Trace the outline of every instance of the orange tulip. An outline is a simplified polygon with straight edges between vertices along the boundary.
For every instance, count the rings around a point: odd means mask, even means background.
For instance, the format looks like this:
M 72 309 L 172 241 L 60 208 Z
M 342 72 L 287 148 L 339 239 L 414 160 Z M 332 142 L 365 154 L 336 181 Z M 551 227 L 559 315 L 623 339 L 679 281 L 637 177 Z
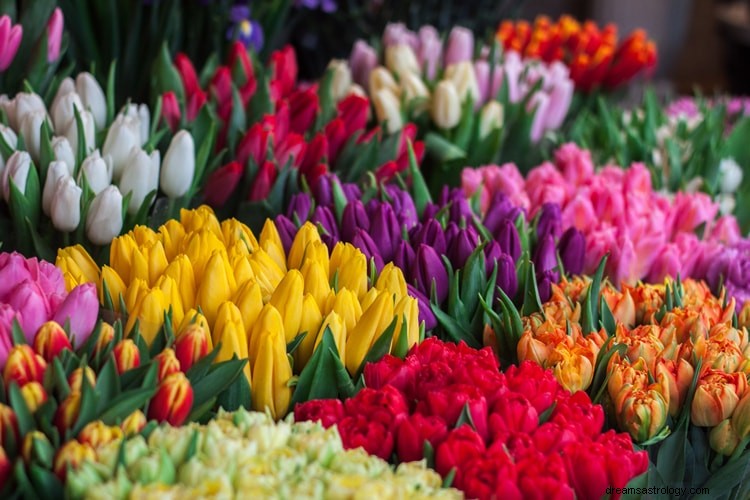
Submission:
M 711 369 L 707 369 L 699 379 L 691 408 L 691 420 L 696 426 L 710 427 L 717 426 L 721 421 L 730 417 L 747 390 L 748 384 L 746 376 L 740 373 L 729 374 Z

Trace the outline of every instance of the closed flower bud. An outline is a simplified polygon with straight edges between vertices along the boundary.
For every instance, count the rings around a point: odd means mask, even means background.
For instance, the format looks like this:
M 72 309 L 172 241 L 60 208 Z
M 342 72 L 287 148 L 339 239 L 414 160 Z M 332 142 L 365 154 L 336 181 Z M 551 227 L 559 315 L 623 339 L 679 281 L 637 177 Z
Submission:
M 287 268 L 287 258 L 281 238 L 275 223 L 271 219 L 267 219 L 261 231 L 257 246 L 264 250 L 267 254 L 277 265 L 282 271 L 286 272 Z
M 730 194 L 736 192 L 742 182 L 743 174 L 742 169 L 732 157 L 721 159 L 719 166 L 719 170 L 721 181 L 721 190 L 723 193 Z
M 79 95 L 84 107 L 90 111 L 93 117 L 97 130 L 101 130 L 106 126 L 107 104 L 105 95 L 101 87 L 93 76 L 87 72 L 81 72 L 76 78 L 76 92 Z
M 367 291 L 367 263 L 365 255 L 355 247 L 348 243 L 337 243 L 331 254 L 329 274 L 337 273 L 339 289 L 346 288 L 354 292 L 357 298 L 361 299 Z
M 302 269 L 302 275 L 304 279 L 304 294 L 310 294 L 315 300 L 319 310 L 323 310 L 331 290 L 327 272 L 318 260 L 306 259 Z
M 72 440 L 65 443 L 58 451 L 55 457 L 54 462 L 53 469 L 56 475 L 63 481 L 69 468 L 75 470 L 85 461 L 96 461 L 96 452 L 89 444 L 85 444 L 75 440 Z
M 300 332 L 306 332 L 305 336 L 295 352 L 295 367 L 297 372 L 301 372 L 306 365 L 312 355 L 314 346 L 316 342 L 316 335 L 323 320 L 321 311 L 316 301 L 312 295 L 308 293 L 303 300 L 302 311 L 302 319 L 300 325 Z
M 147 422 L 146 416 L 144 414 L 141 410 L 136 410 L 124 419 L 120 425 L 120 427 L 126 437 L 131 437 L 141 432 L 142 429 L 146 426 Z
M 97 245 L 108 245 L 115 237 L 119 235 L 123 225 L 122 212 L 123 199 L 122 195 L 116 186 L 111 185 L 96 195 L 90 206 L 87 214 L 86 223 L 86 236 L 93 243 Z
M 35 353 L 29 345 L 15 345 L 8 355 L 3 373 L 3 380 L 7 388 L 11 382 L 15 382 L 20 388 L 32 381 L 42 382 L 47 365 L 44 359 L 39 355 Z
M 185 130 L 181 130 L 174 137 L 170 143 L 165 156 L 163 167 L 161 173 L 160 184 L 162 191 L 170 198 L 178 198 L 185 195 L 193 182 L 195 167 L 195 148 L 193 139 L 191 133 Z
M 196 287 L 203 281 L 205 268 L 209 260 L 215 252 L 227 253 L 225 247 L 221 240 L 212 232 L 206 228 L 196 232 L 188 232 L 187 236 L 183 242 L 183 252 L 188 258 L 192 264 Z
M 281 332 L 283 338 L 285 338 L 283 320 L 279 312 L 274 306 L 269 303 L 264 306 L 253 327 L 248 339 L 248 355 L 253 366 L 258 356 L 259 342 L 265 332 L 275 333 L 276 332 Z
M 181 365 L 176 355 L 175 351 L 171 348 L 166 348 L 154 358 L 158 365 L 158 371 L 157 380 L 160 381 L 164 380 L 168 376 L 181 371 Z
M 118 115 L 108 130 L 102 149 L 102 156 L 108 156 L 112 159 L 113 169 L 113 176 L 116 181 L 119 181 L 129 156 L 134 147 L 140 147 L 140 124 L 138 119 L 133 117 L 122 115 Z
M 274 260 L 270 257 L 268 253 L 261 249 L 254 252 L 248 259 L 255 278 L 260 287 L 264 302 L 270 300 L 271 295 L 285 275 L 285 273 Z
M 385 67 L 377 67 L 370 73 L 369 80 L 369 92 L 372 97 L 381 90 L 388 90 L 397 96 L 399 93 L 399 87 L 392 75 Z
M 443 129 L 452 129 L 459 123 L 461 116 L 461 105 L 456 87 L 452 81 L 448 80 L 442 80 L 437 86 L 432 97 L 431 114 L 433 120 L 437 126 Z
M 53 137 L 51 143 L 53 154 L 55 160 L 64 162 L 68 168 L 68 172 L 72 175 L 74 171 L 76 163 L 75 155 L 69 141 L 64 137 Z
M 628 431 L 635 442 L 640 443 L 656 436 L 666 424 L 668 413 L 669 404 L 658 390 L 633 388 L 625 386 L 616 397 L 614 402 L 618 412 L 617 416 L 620 428 Z
M 51 212 L 52 203 L 57 186 L 58 181 L 70 177 L 67 166 L 64 162 L 58 161 L 52 161 L 49 165 L 47 175 L 43 189 L 42 198 L 42 207 L 45 214 L 49 216 Z
M 23 437 L 23 440 L 20 444 L 20 455 L 28 466 L 33 461 L 38 462 L 49 453 L 50 455 L 53 450 L 52 446 L 45 434 L 38 430 L 32 430 Z
M 11 185 L 15 186 L 21 194 L 25 194 L 26 185 L 30 169 L 33 168 L 31 157 L 26 151 L 16 151 L 10 157 L 5 165 L 5 169 L 1 172 L 2 176 L 2 193 L 6 202 L 10 202 L 10 193 Z
M 96 386 L 96 374 L 89 366 L 76 368 L 70 375 L 67 381 L 72 392 L 82 392 L 83 388 L 83 381 L 84 377 L 92 388 Z
M 337 102 L 341 100 L 349 94 L 352 83 L 352 73 L 347 62 L 346 61 L 334 59 L 329 63 L 328 67 L 333 73 L 331 87 L 332 94 L 335 102 Z
M 283 320 L 286 343 L 291 342 L 299 332 L 303 299 L 304 287 L 304 280 L 301 272 L 295 269 L 291 269 L 282 280 L 272 295 L 269 303 L 275 307 L 281 315 Z
M 57 322 L 50 321 L 43 324 L 38 331 L 34 339 L 34 351 L 43 358 L 46 362 L 50 362 L 56 357 L 65 349 L 72 350 L 72 346 L 68 337 L 63 328 Z
M 81 172 L 79 178 L 79 184 L 84 179 L 89 187 L 96 196 L 112 183 L 113 173 L 113 163 L 109 156 L 102 157 L 98 149 L 96 149 L 83 160 L 81 167 Z
M 61 435 L 65 435 L 65 431 L 72 428 L 78 419 L 82 399 L 81 392 L 71 392 L 60 404 L 57 409 L 53 421 L 54 425 L 56 426 Z
M 149 155 L 145 151 L 138 148 L 133 148 L 125 163 L 119 183 L 120 191 L 126 196 L 131 195 L 127 209 L 129 214 L 136 214 L 140 209 L 149 193 L 158 189 L 159 185 L 160 153 L 157 149 Z
M 395 93 L 387 88 L 382 88 L 374 93 L 372 97 L 373 106 L 374 106 L 378 122 L 382 123 L 386 122 L 386 129 L 389 134 L 395 133 L 402 129 L 403 125 L 403 120 L 399 101 Z
M 113 441 L 121 440 L 123 436 L 123 430 L 119 427 L 106 425 L 102 421 L 98 420 L 88 423 L 80 432 L 77 438 L 80 443 L 87 444 L 96 449 Z
M 314 353 L 323 338 L 326 328 L 330 328 L 331 333 L 341 360 L 346 359 L 346 352 L 347 332 L 344 320 L 335 311 L 331 311 L 326 317 L 317 333 L 315 342 L 312 353 Z
M 179 333 L 174 345 L 174 353 L 182 370 L 187 371 L 198 361 L 208 354 L 208 340 L 206 331 L 198 324 L 196 323 L 190 325 L 184 330 Z
M 232 269 L 224 252 L 215 251 L 211 256 L 207 263 L 200 285 L 197 292 L 196 303 L 201 308 L 209 323 L 214 325 L 218 311 L 220 305 L 224 302 L 230 300 L 237 287 Z
M 258 411 L 268 410 L 274 419 L 281 419 L 288 411 L 292 392 L 289 382 L 293 374 L 286 352 L 286 344 L 283 329 L 279 331 L 271 331 L 266 329 L 261 332 L 257 341 L 257 354 L 254 361 L 252 374 L 253 384 L 253 408 Z
M 480 102 L 480 92 L 473 65 L 469 60 L 447 67 L 445 74 L 445 78 L 450 79 L 454 84 L 461 104 L 470 98 L 475 105 Z
M 35 381 L 25 384 L 21 389 L 21 394 L 27 407 L 32 414 L 44 403 L 46 402 L 48 398 L 45 390 L 41 383 Z
M 287 265 L 289 269 L 300 269 L 303 263 L 303 258 L 305 255 L 308 245 L 313 242 L 322 242 L 317 228 L 311 223 L 306 221 L 300 228 L 294 238 L 287 260 Z
M 126 371 L 136 368 L 140 365 L 140 353 L 137 346 L 132 339 L 123 339 L 115 345 L 112 351 L 118 374 L 122 374 Z
M 375 288 L 386 291 L 395 296 L 395 300 L 398 301 L 403 297 L 407 296 L 406 282 L 402 271 L 392 263 L 389 263 L 384 266 L 375 284 Z
M 744 439 L 750 435 L 750 392 L 747 392 L 739 402 L 732 415 L 732 425 L 740 439 Z
M 150 112 L 148 106 L 145 104 L 139 104 L 131 103 L 126 105 L 122 113 L 137 120 L 139 133 L 140 143 L 141 146 L 148 142 L 150 131 Z
M 46 111 L 37 111 L 25 115 L 21 118 L 20 127 L 20 133 L 23 137 L 25 146 L 34 161 L 37 162 L 40 160 L 41 145 L 41 129 L 43 124 L 47 117 Z
M 53 225 L 58 231 L 65 232 L 72 232 L 78 227 L 81 217 L 80 204 L 82 193 L 82 189 L 78 187 L 72 177 L 67 176 L 62 178 L 57 181 L 51 203 L 50 210 L 50 215 Z
M 406 345 L 410 348 L 418 343 L 420 333 L 419 308 L 418 299 L 406 295 L 397 301 L 394 309 L 394 313 L 397 318 L 397 321 L 392 340 L 391 349 L 399 343 L 404 323 L 406 324 Z
M 409 103 L 417 99 L 425 99 L 425 101 L 430 98 L 430 93 L 425 84 L 418 74 L 412 73 L 408 73 L 401 78 L 401 86 L 406 103 Z M 420 107 L 420 111 L 424 108 Z
M 50 109 L 52 121 L 54 126 L 54 130 L 58 133 L 62 133 L 67 129 L 70 124 L 75 122 L 75 109 L 78 109 L 79 113 L 83 111 L 84 107 L 81 98 L 74 90 L 63 95 L 60 95 L 55 98 Z
M 392 296 L 387 292 L 379 292 L 374 302 L 365 309 L 359 321 L 349 333 L 347 342 L 345 364 L 351 375 L 356 373 L 364 358 L 375 342 L 381 336 L 392 321 L 394 316 L 394 306 Z
M 248 339 L 242 321 L 241 314 L 236 306 L 230 302 L 225 302 L 220 307 L 217 321 L 213 331 L 213 343 L 219 347 L 219 351 L 215 361 L 217 362 L 227 361 L 236 358 L 244 360 L 248 358 Z M 249 385 L 252 383 L 250 364 L 246 363 L 242 369 Z
M 164 314 L 168 311 L 170 303 L 167 297 L 160 288 L 152 288 L 141 294 L 134 308 L 129 308 L 129 318 L 124 330 L 129 334 L 135 326 L 136 321 L 138 322 L 139 332 L 149 347 L 156 336 L 160 331 L 164 323 Z
M 8 446 L 8 437 L 10 437 L 17 443 L 20 438 L 17 416 L 11 407 L 4 404 L 0 403 L 0 449 Z
M 93 116 L 90 111 L 85 110 L 79 113 L 83 132 L 83 141 L 84 151 L 78 151 L 78 125 L 77 120 L 73 120 L 63 132 L 63 134 L 67 139 L 71 145 L 76 157 L 84 157 L 92 150 L 96 147 L 96 128 Z
M 726 456 L 731 456 L 735 451 L 741 440 L 733 425 L 733 420 L 725 419 L 717 426 L 711 429 L 709 436 L 709 442 L 711 449 L 720 454 Z
M 94 346 L 94 355 L 98 354 L 98 353 L 103 351 L 114 339 L 114 330 L 113 326 L 107 323 L 102 323 L 100 333 L 96 343 Z
M 155 394 L 149 404 L 149 418 L 154 419 L 160 422 L 166 422 L 173 426 L 179 426 L 183 424 L 187 418 L 192 408 L 193 400 L 193 389 L 185 375 L 182 373 L 175 373 L 164 379 L 159 385 Z
M 404 44 L 387 46 L 385 50 L 385 60 L 386 66 L 391 72 L 395 74 L 401 79 L 405 78 L 409 74 L 420 74 L 420 67 L 415 54 L 411 47 Z
M 171 313 L 171 320 L 173 324 L 180 324 L 184 317 L 185 311 L 181 300 L 179 286 L 175 280 L 168 276 L 161 276 L 155 286 L 162 291 L 167 301 L 167 308 Z
M 485 104 L 480 112 L 479 133 L 479 138 L 483 139 L 490 135 L 493 132 L 502 128 L 504 121 L 504 110 L 502 104 L 493 100 Z
M 469 61 L 473 58 L 474 44 L 474 36 L 472 30 L 458 26 L 452 29 L 448 37 L 445 52 L 445 66 L 465 61 Z

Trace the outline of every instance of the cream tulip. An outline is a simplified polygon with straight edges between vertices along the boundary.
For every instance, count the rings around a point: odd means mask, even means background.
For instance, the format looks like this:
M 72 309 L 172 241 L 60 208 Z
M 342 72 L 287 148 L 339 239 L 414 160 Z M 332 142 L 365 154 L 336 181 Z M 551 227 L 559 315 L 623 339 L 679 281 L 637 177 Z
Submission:
M 410 46 L 403 44 L 386 47 L 385 56 L 386 67 L 402 80 L 406 75 L 411 73 L 416 74 L 420 74 L 420 65 L 414 52 Z
M 439 82 L 434 92 L 431 107 L 431 115 L 434 122 L 442 129 L 452 129 L 459 123 L 461 116 L 461 106 L 458 94 L 455 86 L 451 80 L 444 80 Z
M 107 104 L 105 95 L 101 87 L 94 77 L 89 72 L 81 72 L 76 78 L 75 87 L 84 107 L 92 113 L 97 131 L 103 129 L 106 125 Z
M 181 130 L 175 135 L 170 144 L 165 155 L 163 168 L 161 172 L 160 183 L 162 191 L 171 199 L 180 197 L 186 194 L 193 181 L 195 169 L 195 148 L 193 139 L 191 134 L 185 130 Z
M 401 114 L 400 104 L 398 98 L 388 88 L 382 88 L 373 94 L 372 99 L 378 121 L 381 123 L 386 122 L 387 132 L 391 134 L 400 130 L 403 126 L 403 120 Z
M 50 215 L 53 225 L 57 230 L 65 232 L 73 232 L 78 226 L 81 218 L 80 205 L 82 190 L 75 182 L 72 177 L 68 176 L 59 179 L 56 185 L 50 208 Z
M 160 153 L 156 149 L 150 156 L 144 151 L 139 148 L 134 147 L 124 168 L 122 176 L 118 184 L 121 192 L 124 196 L 131 195 L 127 209 L 129 214 L 136 214 L 141 207 L 149 193 L 158 189 L 160 160 Z
M 94 194 L 98 194 L 112 183 L 113 169 L 111 157 L 107 155 L 102 157 L 98 148 L 83 160 L 81 167 L 81 171 L 79 175 L 79 183 L 81 183 L 81 179 L 85 178 L 87 184 Z
M 97 245 L 107 245 L 121 232 L 123 224 L 122 213 L 122 207 L 123 199 L 122 195 L 116 186 L 111 185 L 95 197 L 89 208 L 86 219 L 86 235 L 91 242 Z

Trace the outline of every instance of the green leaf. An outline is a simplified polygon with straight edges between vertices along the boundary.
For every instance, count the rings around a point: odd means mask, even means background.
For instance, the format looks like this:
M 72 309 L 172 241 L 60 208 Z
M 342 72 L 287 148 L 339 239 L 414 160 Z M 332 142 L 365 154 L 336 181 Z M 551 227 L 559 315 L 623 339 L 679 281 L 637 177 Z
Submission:
M 401 359 L 405 358 L 409 348 L 407 335 L 408 336 L 407 330 L 408 322 L 405 314 L 402 318 L 402 322 L 398 337 L 395 345 L 393 354 L 397 357 Z
M 585 334 L 598 332 L 599 318 L 599 305 L 600 289 L 607 260 L 609 254 L 605 254 L 600 262 L 596 272 L 593 277 L 588 289 L 583 306 L 581 325 Z
M 110 357 L 101 369 L 96 382 L 96 391 L 100 396 L 97 408 L 97 412 L 101 413 L 109 406 L 111 401 L 120 394 L 120 384 L 119 375 L 116 368 L 114 358 Z
M 191 384 L 193 386 L 194 400 L 193 407 L 196 408 L 200 406 L 205 402 L 224 391 L 234 382 L 237 377 L 242 376 L 244 367 L 248 361 L 245 359 L 234 359 L 215 364 L 208 372 L 207 375 Z
M 364 358 L 357 371 L 357 373 L 354 378 L 357 379 L 362 374 L 367 363 L 380 361 L 379 360 L 384 356 L 389 353 L 396 325 L 397 319 L 395 316 L 390 324 L 374 343 Z
M 116 425 L 122 422 L 128 416 L 136 410 L 143 409 L 155 393 L 157 388 L 154 384 L 153 386 L 131 390 L 111 399 L 105 411 L 99 414 L 99 419 L 107 425 Z
M 522 316 L 528 316 L 534 313 L 543 311 L 536 280 L 536 276 L 535 267 L 532 261 L 526 256 L 524 263 L 525 274 L 523 300 L 523 304 L 521 312 Z
M 234 411 L 240 408 L 251 408 L 251 388 L 244 374 L 235 379 L 226 390 L 222 391 L 217 398 L 217 405 L 227 411 Z
M 292 341 L 287 344 L 287 354 L 293 354 L 307 335 L 307 332 L 302 332 L 295 337 Z
M 11 382 L 8 388 L 8 393 L 10 405 L 16 415 L 18 423 L 18 428 L 20 436 L 24 436 L 34 429 L 35 425 L 35 421 L 32 414 L 27 405 L 19 387 L 16 382 Z
M 80 405 L 78 416 L 71 430 L 69 428 L 66 434 L 70 436 L 77 436 L 84 426 L 96 419 L 99 395 L 89 381 L 87 377 L 82 377 L 81 387 L 82 386 Z
M 546 409 L 545 411 L 540 414 L 539 415 L 539 426 L 540 426 L 547 422 L 551 417 L 557 405 L 557 401 L 554 401 L 551 406 Z
M 407 148 L 409 163 L 409 168 L 411 179 L 411 190 L 418 216 L 421 218 L 427 205 L 432 202 L 431 196 L 429 190 L 420 170 L 413 146 L 412 141 L 408 139 L 407 144 Z
M 464 405 L 455 425 L 454 428 L 457 429 L 463 425 L 468 424 L 472 429 L 476 431 L 476 427 L 471 414 L 469 407 L 469 403 L 467 401 Z
M 14 346 L 19 345 L 26 345 L 27 341 L 24 333 L 21 327 L 17 317 L 14 317 L 12 322 L 11 333 L 12 341 Z

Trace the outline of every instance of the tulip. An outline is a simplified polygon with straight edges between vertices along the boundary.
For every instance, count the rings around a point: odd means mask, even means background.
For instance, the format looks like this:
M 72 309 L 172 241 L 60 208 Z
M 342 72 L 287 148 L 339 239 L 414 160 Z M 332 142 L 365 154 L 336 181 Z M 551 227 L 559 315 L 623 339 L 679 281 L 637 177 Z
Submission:
M 82 189 L 78 187 L 72 177 L 61 177 L 57 182 L 52 198 L 50 208 L 50 215 L 54 228 L 63 232 L 72 232 L 78 227 L 81 218 L 80 205 Z
M 420 74 L 420 67 L 415 54 L 410 46 L 403 44 L 391 45 L 385 48 L 385 60 L 387 68 L 401 79 L 405 78 L 409 74 Z
M 444 62 L 446 67 L 450 65 L 466 61 L 470 61 L 473 59 L 474 45 L 474 36 L 472 31 L 463 27 L 457 26 L 452 29 L 448 37 L 448 40 L 446 45 Z
M 289 269 L 300 269 L 303 263 L 302 261 L 307 249 L 308 245 L 314 242 L 321 242 L 320 236 L 316 227 L 311 222 L 306 222 L 298 231 L 294 239 L 287 258 L 287 265 Z
M 380 250 L 370 234 L 359 228 L 356 233 L 352 243 L 357 248 L 363 253 L 368 263 L 374 262 L 376 271 L 380 272 L 383 266 L 383 259 L 380 254 Z
M 80 411 L 82 397 L 80 392 L 71 392 L 59 405 L 54 415 L 53 422 L 62 436 L 64 436 L 67 429 L 71 429 L 77 421 Z
M 501 254 L 497 260 L 498 271 L 497 276 L 497 284 L 504 292 L 507 296 L 512 298 L 515 297 L 518 291 L 518 279 L 515 264 L 510 256 L 506 254 Z
M 369 231 L 370 220 L 364 206 L 360 200 L 356 200 L 347 204 L 343 212 L 341 224 L 341 237 L 347 241 L 352 241 L 356 233 L 357 229 L 364 229 L 365 231 Z
M 208 336 L 204 328 L 195 323 L 190 325 L 185 329 L 180 331 L 174 345 L 174 352 L 177 359 L 182 370 L 187 371 L 198 361 L 207 355 L 209 351 L 208 346 Z
M 394 309 L 394 313 L 397 318 L 391 349 L 399 343 L 403 324 L 406 323 L 406 345 L 410 348 L 418 343 L 420 334 L 419 307 L 418 299 L 409 296 L 405 296 L 396 302 Z
M 138 105 L 130 102 L 123 110 L 123 113 L 137 120 L 140 144 L 142 146 L 147 143 L 150 135 L 150 112 L 148 106 L 144 104 Z
M 157 380 L 160 382 L 170 375 L 181 372 L 181 365 L 176 355 L 175 351 L 171 348 L 165 348 L 164 350 L 153 358 L 157 362 L 158 368 Z
M 164 323 L 164 314 L 169 308 L 170 304 L 164 292 L 159 288 L 154 288 L 144 291 L 138 299 L 135 307 L 129 309 L 129 316 L 128 321 L 125 327 L 125 331 L 129 333 L 132 331 L 137 320 L 139 328 L 138 331 L 145 341 L 147 345 L 151 345 L 156 336 L 161 330 Z
M 9 445 L 8 439 L 9 437 L 17 443 L 20 438 L 17 416 L 11 407 L 4 404 L 0 403 L 0 449 Z
M 213 171 L 207 181 L 203 191 L 205 202 L 214 207 L 222 207 L 228 200 L 237 187 L 244 173 L 244 168 L 238 161 L 233 161 Z
M 232 269 L 227 259 L 226 255 L 221 252 L 214 251 L 206 265 L 204 273 L 196 295 L 196 304 L 200 305 L 210 325 L 214 323 L 220 306 L 224 302 L 230 300 L 237 287 L 234 277 Z
M 656 380 L 668 388 L 669 396 L 669 413 L 674 419 L 680 413 L 687 394 L 688 389 L 694 377 L 694 370 L 691 364 L 684 359 L 681 358 L 675 361 L 664 359 L 660 360 L 656 365 Z
M 113 169 L 112 159 L 108 156 L 102 158 L 98 149 L 95 150 L 83 160 L 81 167 L 81 172 L 79 178 L 79 183 L 81 183 L 81 178 L 85 178 L 86 184 L 96 196 L 112 183 Z
M 585 252 L 585 239 L 582 233 L 574 227 L 571 227 L 566 230 L 560 239 L 558 246 L 559 251 L 564 270 L 570 275 L 578 275 L 583 271 Z
M 162 96 L 162 117 L 172 132 L 176 132 L 180 125 L 181 119 L 181 111 L 179 102 L 174 91 L 167 91 Z
M 276 308 L 270 304 L 266 304 L 263 308 L 252 328 L 252 330 L 249 336 L 248 353 L 250 361 L 253 367 L 258 355 L 259 342 L 264 333 L 272 333 L 279 332 L 284 333 L 284 326 L 282 317 Z
M 248 201 L 259 201 L 267 198 L 275 182 L 278 173 L 275 164 L 270 161 L 266 161 L 261 164 L 256 177 L 253 181 L 248 196 Z
M 106 97 L 102 89 L 94 77 L 89 72 L 81 72 L 76 78 L 76 91 L 80 98 L 85 108 L 92 113 L 97 130 L 102 130 L 106 125 L 106 118 L 107 108 Z
M 614 402 L 617 411 L 618 423 L 621 429 L 627 430 L 635 442 L 641 443 L 656 436 L 666 424 L 669 404 L 658 390 L 633 388 L 626 386 L 617 395 Z
M 349 63 L 352 69 L 353 80 L 361 86 L 367 86 L 370 80 L 370 75 L 372 71 L 377 65 L 378 57 L 376 51 L 366 42 L 362 40 L 357 40 L 354 45 L 350 56 Z
M 67 139 L 77 157 L 85 157 L 96 145 L 96 128 L 93 116 L 90 111 L 85 110 L 79 113 L 80 118 L 84 135 L 83 138 L 84 151 L 78 151 L 78 125 L 76 120 L 73 120 L 63 132 L 63 134 Z
M 31 155 L 32 159 L 38 162 L 40 158 L 41 148 L 41 128 L 47 116 L 47 112 L 36 111 L 20 117 L 20 132 L 23 137 L 26 148 Z
M 269 411 L 273 419 L 281 418 L 287 413 L 291 399 L 291 390 L 289 382 L 293 375 L 291 366 L 286 353 L 286 344 L 283 329 L 275 331 L 265 330 L 261 331 L 257 340 L 257 354 L 254 358 L 252 377 L 254 383 L 253 390 L 253 409 L 260 411 Z
M 699 379 L 691 407 L 691 419 L 694 425 L 708 427 L 718 426 L 721 421 L 730 417 L 737 407 L 740 400 L 747 391 L 747 380 L 745 375 L 741 373 L 728 374 L 710 369 L 708 369 L 704 375 Z
M 122 211 L 123 199 L 122 195 L 116 186 L 110 185 L 98 194 L 94 199 L 90 205 L 86 220 L 86 234 L 88 239 L 93 243 L 97 245 L 108 245 L 115 237 L 119 235 L 123 225 Z
M 750 393 L 746 393 L 740 400 L 733 413 L 732 414 L 732 426 L 741 440 L 750 435 Z
M 186 376 L 182 373 L 175 373 L 166 377 L 159 385 L 156 392 L 151 400 L 149 404 L 148 417 L 156 420 L 160 422 L 166 422 L 173 426 L 179 426 L 183 424 L 187 418 L 192 408 L 193 400 L 193 390 Z
M 407 296 L 407 287 L 402 271 L 392 263 L 388 263 L 382 270 L 379 275 L 375 285 L 375 288 L 386 291 L 395 296 L 396 301 Z
M 35 353 L 29 345 L 14 345 L 9 354 L 3 372 L 3 380 L 7 388 L 11 382 L 15 382 L 20 388 L 26 384 L 33 381 L 42 382 L 47 365 L 44 359 L 39 355 Z
M 136 410 L 123 420 L 120 427 L 126 437 L 132 437 L 140 433 L 147 423 L 146 417 L 141 410 Z
M 304 279 L 301 272 L 295 269 L 291 269 L 281 281 L 272 295 L 269 303 L 275 307 L 283 317 L 285 337 L 287 342 L 291 342 L 297 336 L 301 319 L 300 312 L 302 309 L 304 286 Z
M 322 340 L 327 327 L 330 330 L 340 359 L 346 359 L 346 353 L 347 331 L 343 318 L 334 311 L 331 311 L 324 320 L 317 333 L 312 351 L 313 354 Z
M 337 243 L 331 254 L 329 273 L 338 273 L 338 279 L 339 289 L 346 288 L 350 290 L 359 298 L 363 297 L 367 291 L 367 262 L 364 254 L 351 244 Z
M 345 363 L 346 367 L 352 375 L 356 373 L 364 358 L 375 342 L 381 336 L 392 321 L 394 316 L 394 306 L 392 297 L 386 292 L 379 292 L 371 305 L 365 309 L 359 321 L 348 334 Z
M 45 214 L 50 215 L 51 213 L 52 201 L 57 187 L 58 181 L 63 180 L 67 178 L 71 178 L 65 163 L 61 161 L 52 161 L 49 165 L 47 175 L 44 186 L 42 196 L 42 207 Z
M 8 479 L 12 471 L 12 464 L 9 459 L 4 449 L 0 446 L 0 484 L 7 484 Z
M 68 378 L 67 382 L 72 392 L 82 392 L 84 379 L 85 378 L 90 386 L 94 388 L 96 384 L 96 374 L 90 367 L 86 366 L 87 367 L 80 367 L 75 369 Z
M 193 182 L 195 167 L 195 148 L 192 136 L 188 131 L 182 130 L 175 135 L 170 144 L 165 157 L 160 179 L 162 191 L 170 198 L 178 198 L 185 195 Z
M 420 244 L 416 253 L 415 265 L 413 271 L 413 279 L 418 284 L 418 288 L 425 291 L 431 295 L 433 286 L 437 295 L 438 303 L 442 303 L 447 297 L 449 289 L 448 274 L 446 269 L 440 257 L 433 248 L 424 244 Z
M 22 39 L 23 29 L 21 24 L 12 25 L 11 18 L 7 15 L 3 15 L 0 19 L 0 48 L 0 72 L 4 72 L 11 64 L 17 52 Z
M 129 370 L 136 368 L 140 365 L 140 353 L 137 346 L 132 339 L 123 339 L 115 345 L 112 351 L 118 374 L 121 374 Z
M 741 440 L 733 425 L 733 420 L 725 419 L 717 426 L 711 429 L 709 436 L 709 443 L 712 449 L 718 453 L 725 456 L 729 456 L 733 455 Z
M 64 137 L 54 137 L 51 142 L 53 153 L 53 155 L 57 161 L 61 161 L 65 163 L 68 169 L 68 172 L 72 175 L 76 164 L 75 155 L 69 141 Z
M 159 186 L 160 153 L 157 149 L 149 155 L 144 151 L 137 148 L 133 148 L 127 160 L 119 182 L 120 191 L 126 196 L 131 195 L 128 207 L 128 212 L 133 215 L 140 210 L 147 196 L 153 191 L 157 190 Z
M 10 192 L 11 184 L 15 186 L 21 194 L 25 194 L 28 175 L 31 168 L 33 167 L 30 155 L 23 151 L 16 151 L 9 158 L 2 173 L 2 183 L 3 195 L 6 202 L 10 203 Z
M 493 132 L 502 128 L 504 120 L 504 110 L 502 104 L 493 100 L 484 105 L 480 113 L 479 122 L 479 138 L 483 139 L 489 136 Z
M 25 115 L 38 111 L 46 113 L 46 107 L 42 98 L 38 94 L 32 93 L 19 93 L 11 102 L 9 107 L 6 108 L 10 124 L 10 126 L 16 130 L 20 130 L 21 120 Z
M 96 453 L 92 447 L 88 444 L 81 443 L 75 440 L 72 440 L 67 442 L 60 448 L 55 456 L 53 468 L 56 475 L 63 481 L 69 469 L 75 470 L 86 461 L 96 462 Z
M 58 133 L 62 133 L 68 128 L 71 123 L 75 122 L 75 110 L 81 112 L 85 110 L 82 100 L 73 88 L 70 92 L 57 96 L 53 102 L 50 109 L 54 128 Z
M 100 332 L 97 340 L 94 346 L 93 353 L 95 356 L 101 352 L 110 345 L 114 338 L 114 330 L 113 326 L 107 323 L 102 323 Z
M 108 130 L 102 149 L 102 156 L 108 156 L 112 159 L 113 171 L 113 176 L 115 180 L 119 181 L 131 152 L 132 148 L 140 146 L 140 124 L 138 119 L 134 117 L 121 114 L 117 116 Z
M 481 103 L 481 97 L 479 87 L 473 67 L 470 61 L 465 61 L 446 68 L 445 78 L 451 80 L 454 84 L 461 104 L 470 98 L 477 109 Z
M 452 129 L 459 123 L 461 116 L 461 104 L 459 98 L 458 92 L 453 82 L 449 80 L 442 80 L 436 87 L 433 96 L 431 110 L 431 115 L 433 120 L 437 126 L 443 129 Z
M 391 134 L 398 132 L 403 126 L 403 120 L 398 99 L 392 91 L 386 88 L 382 88 L 374 93 L 372 97 L 373 106 L 374 106 L 377 118 L 380 123 L 385 123 L 387 132 Z
M 60 53 L 63 33 L 64 17 L 61 9 L 57 6 L 54 10 L 47 24 L 47 60 L 49 64 L 55 61 L 60 57 Z
M 381 91 L 385 90 L 390 91 L 394 98 L 399 95 L 400 89 L 393 76 L 385 67 L 377 67 L 371 72 L 369 80 L 369 91 L 372 98 Z
M 317 338 L 323 319 L 322 312 L 313 296 L 309 293 L 304 296 L 302 307 L 302 317 L 300 325 L 300 332 L 306 334 L 295 352 L 295 367 L 297 372 L 301 372 L 308 362 L 313 353 L 313 349 L 317 342 Z
M 77 437 L 77 439 L 80 443 L 87 444 L 96 449 L 111 442 L 121 440 L 123 437 L 123 432 L 119 427 L 106 425 L 101 421 L 93 421 L 86 425 L 80 432 Z
M 44 403 L 47 401 L 48 397 L 41 383 L 34 381 L 26 384 L 21 388 L 21 394 L 28 409 L 33 414 Z
M 158 288 L 162 291 L 167 301 L 167 309 L 171 311 L 171 317 L 173 324 L 179 324 L 183 321 L 185 310 L 180 297 L 180 288 L 177 282 L 172 278 L 168 276 L 161 276 L 154 286 Z
M 352 72 L 346 61 L 333 59 L 329 64 L 328 69 L 332 71 L 331 90 L 334 101 L 338 102 L 345 98 L 349 93 L 350 88 L 352 84 Z
M 61 351 L 67 349 L 72 351 L 72 346 L 63 328 L 57 322 L 50 321 L 43 324 L 38 331 L 34 339 L 34 351 L 43 358 L 46 362 L 50 362 L 59 355 Z

